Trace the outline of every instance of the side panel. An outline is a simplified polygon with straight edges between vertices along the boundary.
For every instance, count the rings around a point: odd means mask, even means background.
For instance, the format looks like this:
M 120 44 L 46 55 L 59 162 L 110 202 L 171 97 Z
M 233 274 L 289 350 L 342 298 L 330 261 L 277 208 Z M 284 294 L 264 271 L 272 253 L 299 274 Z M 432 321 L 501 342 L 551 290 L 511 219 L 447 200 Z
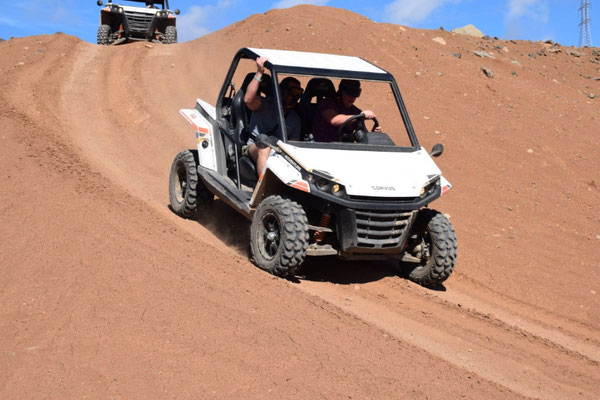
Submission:
M 295 168 L 281 155 L 272 150 L 266 164 L 266 170 L 263 177 L 267 175 L 267 172 L 272 173 L 282 183 L 292 188 L 306 192 L 310 192 L 310 186 L 308 182 L 304 180 L 299 170 Z M 264 191 L 263 186 L 267 180 L 261 179 L 258 183 L 253 194 L 250 204 L 253 206 L 257 206 L 262 199 L 261 197 Z
M 214 137 L 213 127 L 211 123 L 206 119 L 195 109 L 181 109 L 180 113 L 194 128 L 196 134 L 199 162 L 202 167 L 215 171 L 217 170 L 216 161 L 216 157 Z

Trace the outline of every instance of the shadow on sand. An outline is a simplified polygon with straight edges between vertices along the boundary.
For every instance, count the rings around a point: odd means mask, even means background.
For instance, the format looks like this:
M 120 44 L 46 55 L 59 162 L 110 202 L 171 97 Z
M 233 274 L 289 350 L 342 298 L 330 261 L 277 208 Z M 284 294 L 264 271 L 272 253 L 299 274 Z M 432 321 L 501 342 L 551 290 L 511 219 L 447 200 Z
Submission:
M 301 280 L 327 282 L 343 285 L 358 284 L 377 281 L 387 277 L 397 276 L 406 280 L 412 265 L 404 263 L 399 264 L 394 260 L 369 261 L 345 260 L 332 256 L 324 257 L 308 257 L 296 277 L 290 278 L 293 283 Z M 225 244 L 229 247 L 250 258 L 249 242 L 250 238 L 250 221 L 216 197 L 213 204 L 206 209 L 204 213 L 193 219 L 210 231 Z M 436 291 L 447 291 L 443 284 L 428 289 Z

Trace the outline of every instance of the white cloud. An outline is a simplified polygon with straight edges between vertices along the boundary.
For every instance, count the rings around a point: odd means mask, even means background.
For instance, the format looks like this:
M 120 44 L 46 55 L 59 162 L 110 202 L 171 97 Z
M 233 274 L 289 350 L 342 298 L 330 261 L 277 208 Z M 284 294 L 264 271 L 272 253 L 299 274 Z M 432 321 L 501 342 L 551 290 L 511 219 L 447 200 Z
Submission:
M 509 38 L 529 38 L 535 40 L 545 39 L 552 37 L 550 28 L 548 25 L 550 8 L 547 0 L 508 0 L 507 5 L 508 10 L 505 19 L 505 24 L 506 36 Z
M 195 39 L 208 33 L 212 30 L 210 26 L 214 26 L 214 20 L 220 15 L 236 4 L 239 0 L 219 0 L 215 5 L 197 6 L 191 6 L 187 11 L 177 18 L 177 22 L 178 38 L 180 42 L 191 40 Z
M 287 8 L 302 4 L 322 5 L 326 5 L 329 1 L 330 0 L 280 0 L 280 1 L 276 3 L 271 7 L 274 8 Z
M 508 9 L 509 9 L 507 17 L 510 20 L 525 18 L 532 18 L 543 22 L 547 22 L 549 17 L 549 5 L 547 4 L 547 0 L 509 0 L 508 5 Z
M 448 3 L 457 3 L 462 0 L 396 0 L 385 6 L 385 19 L 390 22 L 398 24 L 409 24 L 419 22 L 424 20 L 437 8 Z

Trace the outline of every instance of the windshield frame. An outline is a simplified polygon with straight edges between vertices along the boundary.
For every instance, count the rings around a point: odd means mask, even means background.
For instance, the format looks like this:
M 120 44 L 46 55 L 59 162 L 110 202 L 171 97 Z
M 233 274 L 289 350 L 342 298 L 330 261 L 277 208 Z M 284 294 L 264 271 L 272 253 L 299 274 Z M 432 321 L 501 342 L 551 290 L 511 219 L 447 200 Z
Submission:
M 267 61 L 264 67 L 271 72 L 273 87 L 273 95 L 275 96 L 278 112 L 278 118 L 282 132 L 282 142 L 288 143 L 284 112 L 281 99 L 281 93 L 279 89 L 279 83 L 278 74 L 297 76 L 320 77 L 343 79 L 354 79 L 362 81 L 371 81 L 388 83 L 391 89 L 412 147 L 400 146 L 384 146 L 390 149 L 394 148 L 401 149 L 407 149 L 404 151 L 414 151 L 420 149 L 420 146 L 401 94 L 395 79 L 390 73 L 378 67 L 383 73 L 341 70 L 322 68 L 312 68 L 284 65 L 277 65 Z M 255 60 L 259 57 L 255 52 L 247 48 L 242 48 L 236 54 L 233 59 L 217 100 L 216 111 L 217 109 L 217 119 L 221 118 L 220 112 L 223 104 L 223 100 L 233 78 L 233 76 L 241 59 L 250 59 Z M 374 146 L 354 143 L 351 145 L 364 149 L 370 149 Z M 320 145 L 327 145 L 327 142 L 320 142 Z M 299 142 L 288 142 L 294 144 Z M 335 144 L 340 142 L 331 142 Z

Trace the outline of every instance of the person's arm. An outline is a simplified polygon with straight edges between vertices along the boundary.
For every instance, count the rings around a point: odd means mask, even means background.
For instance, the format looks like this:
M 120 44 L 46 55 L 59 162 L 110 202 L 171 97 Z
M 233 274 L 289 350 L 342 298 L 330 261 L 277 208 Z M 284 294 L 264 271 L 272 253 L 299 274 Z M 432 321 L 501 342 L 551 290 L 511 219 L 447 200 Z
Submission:
M 253 111 L 259 108 L 262 102 L 261 96 L 258 93 L 259 85 L 261 80 L 264 73 L 264 64 L 268 59 L 264 57 L 260 57 L 256 59 L 257 71 L 248 86 L 245 95 L 244 99 L 246 104 L 249 109 Z
M 324 110 L 321 114 L 322 118 L 327 122 L 334 126 L 340 126 L 349 118 L 353 115 L 339 114 L 333 109 L 329 108 Z
M 322 118 L 329 123 L 334 126 L 341 126 L 345 121 L 354 115 L 340 114 L 336 113 L 335 109 L 325 109 L 321 114 Z M 369 119 L 376 118 L 376 114 L 370 110 L 358 111 L 358 113 L 362 113 L 365 115 L 365 119 Z M 381 127 L 377 127 L 375 131 L 381 131 Z

